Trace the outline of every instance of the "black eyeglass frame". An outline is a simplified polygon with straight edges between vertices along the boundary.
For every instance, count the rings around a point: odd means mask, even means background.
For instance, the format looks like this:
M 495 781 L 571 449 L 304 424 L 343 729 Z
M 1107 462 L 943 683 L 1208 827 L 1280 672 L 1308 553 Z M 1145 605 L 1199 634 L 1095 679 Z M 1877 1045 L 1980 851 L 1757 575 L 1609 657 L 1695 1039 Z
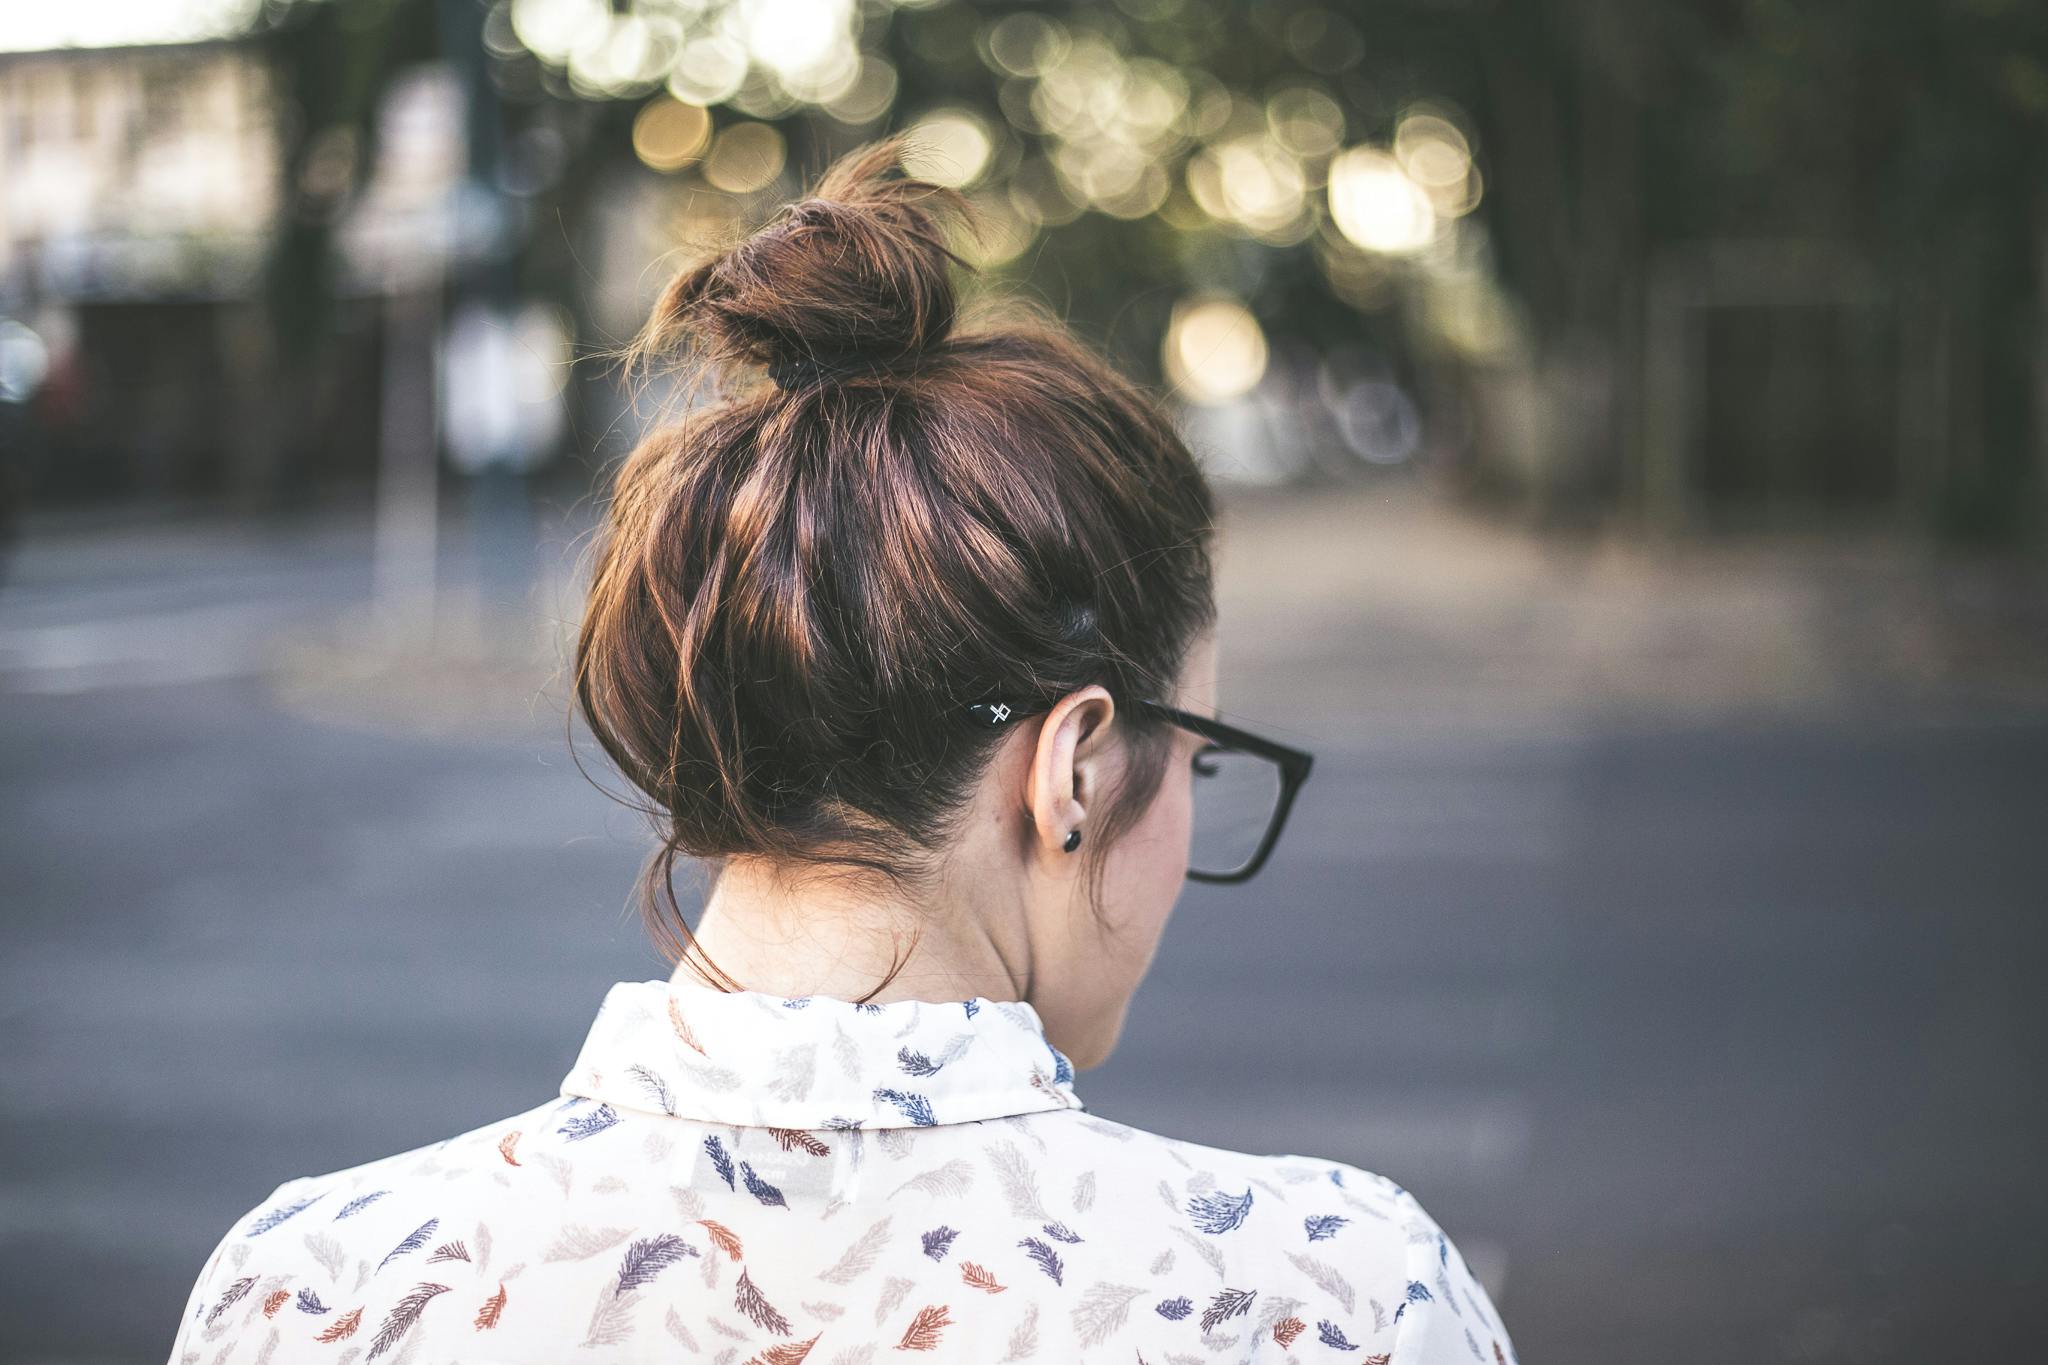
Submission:
M 1249 880 L 1263 865 L 1277 843 L 1296 796 L 1309 775 L 1314 762 L 1312 753 L 1262 736 L 1212 717 L 1193 713 L 1148 699 L 1139 699 L 1138 706 L 1149 713 L 1196 734 L 1222 748 L 1256 755 L 1274 762 L 1280 769 L 1281 787 L 1266 829 L 1248 862 L 1227 874 L 1188 869 L 1187 879 L 1214 884 L 1237 884 Z
M 1313 754 L 1208 716 L 1191 712 L 1149 699 L 1139 699 L 1137 705 L 1150 715 L 1197 734 L 1217 747 L 1251 754 L 1273 761 L 1280 769 L 1281 789 L 1265 830 L 1250 859 L 1241 867 L 1226 873 L 1208 872 L 1189 867 L 1185 874 L 1188 879 L 1213 884 L 1235 884 L 1247 881 L 1263 866 L 1279 838 L 1297 794 L 1313 767 Z M 984 725 L 1000 726 L 1021 715 L 1018 710 L 999 700 L 970 703 L 964 709 Z

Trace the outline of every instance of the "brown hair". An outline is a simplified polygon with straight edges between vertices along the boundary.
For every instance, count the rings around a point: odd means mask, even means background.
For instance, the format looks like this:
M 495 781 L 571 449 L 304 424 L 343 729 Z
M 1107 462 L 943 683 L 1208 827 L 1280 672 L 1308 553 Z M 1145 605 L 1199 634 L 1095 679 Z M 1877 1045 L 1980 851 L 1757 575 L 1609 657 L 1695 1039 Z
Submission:
M 609 756 L 650 800 L 662 844 L 644 870 L 640 898 L 651 932 L 675 962 L 693 946 L 672 882 L 677 859 L 756 855 L 923 888 L 1001 734 L 965 707 L 996 699 L 1029 717 L 1080 687 L 1100 683 L 1115 699 L 1129 759 L 1085 850 L 1088 899 L 1099 911 L 1103 857 L 1156 796 L 1171 749 L 1168 728 L 1131 703 L 1166 698 L 1193 642 L 1213 623 L 1213 497 L 1191 453 L 1148 397 L 1038 306 L 1012 302 L 976 321 L 957 310 L 946 230 L 976 215 L 959 191 L 891 173 L 904 149 L 902 134 L 841 157 L 806 197 L 721 255 L 678 274 L 663 291 L 633 353 L 711 379 L 715 396 L 649 433 L 621 463 L 597 543 L 573 673 L 577 705 Z

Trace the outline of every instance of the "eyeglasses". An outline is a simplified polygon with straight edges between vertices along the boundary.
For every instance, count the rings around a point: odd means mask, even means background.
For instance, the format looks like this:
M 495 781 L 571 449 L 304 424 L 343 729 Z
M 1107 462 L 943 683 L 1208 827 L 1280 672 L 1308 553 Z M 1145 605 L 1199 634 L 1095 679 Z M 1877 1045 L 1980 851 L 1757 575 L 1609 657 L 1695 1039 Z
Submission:
M 1312 769 L 1313 755 L 1216 719 L 1142 698 L 1139 707 L 1206 740 L 1193 756 L 1193 816 L 1188 879 L 1225 884 L 1246 882 L 1262 867 L 1277 842 L 1296 795 Z
M 1278 839 L 1296 795 L 1312 768 L 1313 755 L 1216 719 L 1143 698 L 1136 704 L 1149 714 L 1200 736 L 1206 742 L 1193 754 L 1193 808 L 1188 879 L 1210 883 L 1239 883 L 1249 880 L 1266 861 Z M 1001 726 L 1020 713 L 1003 701 L 970 703 L 965 709 L 986 725 Z

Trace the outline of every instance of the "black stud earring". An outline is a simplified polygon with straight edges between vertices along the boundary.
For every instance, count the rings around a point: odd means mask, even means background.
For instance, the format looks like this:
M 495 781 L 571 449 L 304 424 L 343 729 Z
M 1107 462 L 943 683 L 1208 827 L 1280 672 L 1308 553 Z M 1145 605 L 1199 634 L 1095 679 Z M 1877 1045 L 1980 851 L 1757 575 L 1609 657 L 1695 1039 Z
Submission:
M 1071 853 L 1077 849 L 1081 841 L 1082 835 L 1081 830 L 1077 828 L 1069 832 L 1063 846 L 1064 852 Z

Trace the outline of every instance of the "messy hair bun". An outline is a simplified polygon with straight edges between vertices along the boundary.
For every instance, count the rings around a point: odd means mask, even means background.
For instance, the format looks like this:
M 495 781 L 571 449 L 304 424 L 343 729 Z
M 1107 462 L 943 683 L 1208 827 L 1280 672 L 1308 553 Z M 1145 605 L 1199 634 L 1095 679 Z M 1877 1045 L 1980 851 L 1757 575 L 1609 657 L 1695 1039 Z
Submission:
M 591 586 L 574 659 L 576 704 L 610 757 L 646 798 L 661 839 L 641 888 L 648 922 L 672 960 L 695 952 L 672 884 L 676 860 L 747 855 L 883 878 L 912 893 L 928 888 L 998 736 L 967 705 L 997 699 L 1027 718 L 1090 683 L 1109 690 L 1128 753 L 1082 853 L 1089 897 L 1099 903 L 1104 855 L 1152 803 L 1172 749 L 1170 730 L 1134 703 L 1170 699 L 1192 644 L 1214 619 L 1211 492 L 1195 460 L 1150 398 L 1040 308 L 1014 303 L 957 310 L 946 231 L 972 216 L 959 192 L 895 172 L 903 145 L 894 139 L 850 152 L 801 200 L 717 258 L 683 271 L 662 293 L 638 345 L 649 361 L 732 372 L 858 355 L 869 368 L 771 388 L 743 383 L 650 432 L 622 462 L 593 552 Z
M 834 165 L 806 198 L 784 207 L 776 218 L 729 252 L 678 275 L 660 297 L 645 342 L 662 351 L 690 344 L 707 358 L 793 369 L 807 363 L 856 372 L 896 368 L 945 342 L 955 322 L 956 302 L 949 266 L 968 264 L 947 245 L 949 230 L 977 221 L 969 200 L 956 189 L 909 178 L 885 178 L 901 155 L 902 136 L 862 148 Z

